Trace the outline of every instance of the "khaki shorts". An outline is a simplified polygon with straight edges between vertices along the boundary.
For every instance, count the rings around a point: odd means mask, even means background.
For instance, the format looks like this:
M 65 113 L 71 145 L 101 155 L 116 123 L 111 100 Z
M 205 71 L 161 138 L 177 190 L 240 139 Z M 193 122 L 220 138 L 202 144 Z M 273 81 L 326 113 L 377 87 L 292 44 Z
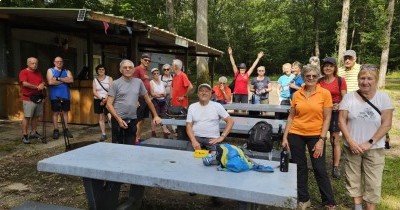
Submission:
M 23 107 L 24 117 L 28 118 L 33 117 L 41 116 L 43 112 L 43 103 L 39 103 L 37 104 L 31 101 L 27 101 L 23 100 Z
M 349 147 L 345 146 L 344 147 L 345 167 L 346 183 L 346 187 L 348 194 L 352 197 L 358 197 L 362 196 L 365 201 L 375 204 L 379 202 L 381 195 L 381 186 L 384 166 L 385 164 L 385 152 L 383 148 L 369 150 L 361 155 L 357 155 L 352 153 Z
M 262 104 L 269 104 L 269 99 L 261 99 L 260 102 Z

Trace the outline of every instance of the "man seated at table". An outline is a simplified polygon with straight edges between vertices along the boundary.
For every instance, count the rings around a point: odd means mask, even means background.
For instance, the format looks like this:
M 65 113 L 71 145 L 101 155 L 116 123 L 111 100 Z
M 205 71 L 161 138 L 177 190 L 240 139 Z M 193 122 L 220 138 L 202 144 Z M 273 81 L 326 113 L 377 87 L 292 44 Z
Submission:
M 188 111 L 186 123 L 186 131 L 191 143 L 194 150 L 204 148 L 211 151 L 211 153 L 215 153 L 216 148 L 216 144 L 222 142 L 232 129 L 234 122 L 233 120 L 221 104 L 210 100 L 212 95 L 212 89 L 210 85 L 205 83 L 198 86 L 198 94 L 199 102 L 194 103 L 189 106 Z M 223 119 L 226 123 L 225 129 L 220 136 L 220 129 L 219 127 L 220 119 Z

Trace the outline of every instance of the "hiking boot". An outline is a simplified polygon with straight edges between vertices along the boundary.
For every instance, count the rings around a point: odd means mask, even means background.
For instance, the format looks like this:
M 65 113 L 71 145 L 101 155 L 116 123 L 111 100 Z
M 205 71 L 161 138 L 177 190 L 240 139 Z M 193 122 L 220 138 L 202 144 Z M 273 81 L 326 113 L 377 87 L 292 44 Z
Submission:
M 338 179 L 340 179 L 341 175 L 340 170 L 338 166 L 335 166 L 333 167 L 332 176 Z
M 58 129 L 54 129 L 53 134 L 53 139 L 58 139 L 59 137 L 59 130 Z
M 107 140 L 107 136 L 105 135 L 101 135 L 100 142 L 102 142 L 106 140 Z
M 308 201 L 304 202 L 299 202 L 297 206 L 297 210 L 305 210 L 309 207 L 311 207 L 311 203 L 309 199 Z
M 42 134 L 41 136 L 36 130 L 35 133 L 30 132 L 29 137 L 29 139 L 41 139 L 42 138 Z
M 23 143 L 26 144 L 30 144 L 31 143 L 28 136 L 26 135 L 24 135 L 22 139 Z
M 389 142 L 387 140 L 385 143 L 385 149 L 390 149 L 391 147 Z
M 67 128 L 65 131 L 67 137 L 69 138 L 73 138 L 73 136 L 69 130 Z

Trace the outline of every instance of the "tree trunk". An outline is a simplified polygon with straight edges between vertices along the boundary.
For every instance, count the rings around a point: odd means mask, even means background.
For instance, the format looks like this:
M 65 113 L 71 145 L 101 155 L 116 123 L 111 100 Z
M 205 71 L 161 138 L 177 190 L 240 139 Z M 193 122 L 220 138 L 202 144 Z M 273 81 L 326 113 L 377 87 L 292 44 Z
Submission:
M 174 21 L 174 9 L 173 0 L 166 0 L 166 14 L 168 23 L 168 30 L 171 32 L 176 33 L 176 31 Z
M 394 10 L 395 0 L 389 0 L 389 2 L 387 10 L 388 16 L 388 20 L 387 25 L 384 32 L 384 38 L 385 40 L 384 45 L 382 50 L 380 66 L 379 78 L 378 87 L 381 88 L 385 87 L 385 78 L 387 70 L 388 59 L 389 55 L 390 42 L 391 32 L 391 28 L 393 21 Z
M 196 31 L 196 38 L 197 42 L 202 43 L 200 44 L 208 45 L 208 22 L 207 18 L 208 6 L 208 1 L 202 0 L 197 0 L 197 10 Z M 207 57 L 201 57 L 199 55 L 196 59 L 197 73 L 197 78 L 198 84 L 205 83 L 209 83 L 209 74 L 208 61 Z
M 342 17 L 340 28 L 339 46 L 338 53 L 338 57 L 339 65 L 340 67 L 343 63 L 343 55 L 346 50 L 347 40 L 348 22 L 349 18 L 350 0 L 343 0 Z
M 314 3 L 315 3 L 314 8 L 314 29 L 315 41 L 314 39 L 315 44 L 315 48 L 314 55 L 318 57 L 320 56 L 319 43 L 319 8 L 319 0 L 315 0 Z

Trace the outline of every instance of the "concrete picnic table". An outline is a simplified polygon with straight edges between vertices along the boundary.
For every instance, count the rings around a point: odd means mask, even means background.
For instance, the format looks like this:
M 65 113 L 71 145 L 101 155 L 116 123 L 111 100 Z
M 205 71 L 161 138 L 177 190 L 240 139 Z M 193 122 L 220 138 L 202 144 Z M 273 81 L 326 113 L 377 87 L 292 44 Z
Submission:
M 290 109 L 290 106 L 288 105 L 282 105 L 262 104 L 258 104 L 240 103 L 232 103 L 228 104 L 223 104 L 222 106 L 227 110 L 235 110 L 254 111 L 268 112 L 283 113 L 289 113 Z
M 141 201 L 145 187 L 157 187 L 224 198 L 240 201 L 239 208 L 253 208 L 258 204 L 289 208 L 295 208 L 297 204 L 297 187 L 296 164 L 290 164 L 288 173 L 281 172 L 276 168 L 280 163 L 275 161 L 254 160 L 260 164 L 269 165 L 277 169 L 272 173 L 265 173 L 253 171 L 238 173 L 219 171 L 214 166 L 207 167 L 203 165 L 202 160 L 193 157 L 193 152 L 138 146 L 106 143 L 97 143 L 64 153 L 39 161 L 37 167 L 39 171 L 83 177 L 84 184 L 90 209 L 117 209 L 119 190 L 122 183 L 132 184 L 130 195 L 127 206 L 140 206 Z

